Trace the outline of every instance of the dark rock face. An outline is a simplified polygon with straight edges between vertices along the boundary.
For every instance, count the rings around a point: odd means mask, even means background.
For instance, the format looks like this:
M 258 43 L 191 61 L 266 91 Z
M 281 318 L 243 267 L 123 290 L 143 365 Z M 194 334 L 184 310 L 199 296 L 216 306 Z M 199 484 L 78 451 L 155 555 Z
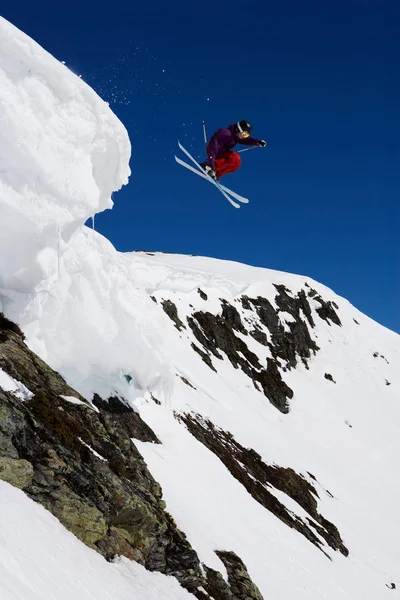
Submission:
M 223 562 L 228 574 L 228 583 L 224 580 L 220 573 L 212 569 L 205 567 L 207 579 L 207 583 L 204 587 L 208 593 L 216 600 L 263 600 L 263 597 L 257 587 L 250 578 L 246 567 L 240 558 L 234 552 L 220 551 L 215 552 Z
M 293 391 L 282 379 L 280 371 L 295 368 L 300 359 L 308 369 L 308 360 L 320 349 L 310 335 L 309 327 L 314 328 L 315 324 L 306 292 L 302 289 L 295 297 L 284 285 L 275 285 L 277 292 L 275 302 L 278 308 L 276 310 L 269 300 L 261 297 L 251 298 L 243 295 L 240 299 L 243 310 L 251 314 L 243 320 L 239 311 L 225 300 L 221 299 L 221 314 L 215 315 L 209 312 L 198 311 L 187 317 L 187 322 L 198 344 L 192 344 L 192 348 L 199 354 L 209 367 L 216 371 L 216 366 L 211 357 L 222 360 L 224 352 L 235 368 L 239 368 L 252 380 L 255 387 L 262 390 L 264 394 L 275 407 L 283 413 L 289 412 L 289 401 L 293 396 Z M 334 303 L 325 301 L 313 289 L 307 294 L 321 305 L 316 310 L 321 319 L 340 325 L 340 320 L 334 309 Z M 245 336 L 249 335 L 259 343 L 270 350 L 273 359 L 267 357 L 267 367 L 263 368 L 257 356 L 249 349 L 247 344 L 238 334 Z M 251 324 L 251 328 L 246 329 L 244 321 Z M 282 314 L 287 315 L 289 320 L 281 318 Z
M 221 351 L 225 353 L 234 367 L 239 368 L 251 379 L 255 385 L 259 384 L 263 392 L 273 405 L 285 414 L 289 409 L 287 398 L 293 397 L 293 392 L 282 379 L 275 362 L 271 359 L 267 358 L 267 369 L 262 368 L 257 356 L 249 350 L 245 342 L 235 334 L 232 324 L 237 328 L 243 327 L 239 315 L 234 307 L 225 304 L 222 316 L 199 312 L 194 313 L 192 317 L 188 317 L 188 323 L 198 342 L 210 353 L 218 359 L 222 359 Z M 215 365 L 211 362 L 212 367 L 215 371 Z M 203 354 L 202 358 L 206 363 L 206 359 Z M 224 315 L 230 320 L 225 320 Z
M 134 411 L 115 398 L 108 403 L 96 396 L 95 400 L 99 413 L 92 407 L 56 373 L 26 347 L 20 335 L 10 328 L 0 330 L 3 340 L 0 344 L 0 367 L 26 385 L 34 394 L 31 400 L 22 403 L 11 394 L 0 390 L 0 477 L 21 488 L 33 499 L 41 503 L 81 540 L 110 559 L 118 552 L 141 563 L 148 568 L 175 575 L 184 586 L 195 589 L 204 579 L 197 556 L 166 511 L 160 486 L 153 478 L 131 438 L 159 444 L 156 436 Z M 80 399 L 82 404 L 73 404 L 61 398 L 60 394 Z
M 4 341 L 7 339 L 6 330 L 13 331 L 23 340 L 25 340 L 25 336 L 17 324 L 14 323 L 5 317 L 3 313 L 0 312 L 0 330 L 2 333 L 2 340 L 0 341 Z
M 196 344 L 192 343 L 191 346 L 194 351 L 200 356 L 205 364 L 215 372 L 217 372 L 208 354 L 200 349 Z
M 0 389 L 0 478 L 18 487 L 54 514 L 66 528 L 74 533 L 79 539 L 109 560 L 118 554 L 141 563 L 148 569 L 175 576 L 182 585 L 197 598 L 220 600 L 223 596 L 213 595 L 212 577 L 203 574 L 198 556 L 166 510 L 160 485 L 154 480 L 131 438 L 150 443 L 160 443 L 155 434 L 130 407 L 118 398 L 110 398 L 108 402 L 96 395 L 93 400 L 95 408 L 88 403 L 54 371 L 26 347 L 18 327 L 4 319 L 0 324 L 0 367 L 28 387 L 35 395 L 28 401 L 22 402 L 13 395 Z M 213 571 L 213 577 L 221 582 L 230 600 L 244 600 L 244 596 L 234 595 L 220 573 Z M 80 403 L 74 404 L 59 395 L 74 396 Z M 202 590 L 209 589 L 207 596 Z
M 325 373 L 324 378 L 334 383 L 336 383 L 336 382 L 333 378 L 331 374 Z
M 162 302 L 162 306 L 165 312 L 170 318 L 174 323 L 176 328 L 180 331 L 181 329 L 185 327 L 184 323 L 179 318 L 176 305 L 170 300 L 163 300 Z
M 250 335 L 259 343 L 264 346 L 268 346 L 268 339 L 266 334 L 260 329 L 256 327 L 254 330 L 250 331 Z
M 236 308 L 229 304 L 226 300 L 222 300 L 222 318 L 225 323 L 233 329 L 243 334 L 243 335 L 247 335 L 247 331 L 244 327 L 242 323 L 240 315 Z
M 233 552 L 216 551 L 216 553 L 223 562 L 228 574 L 228 582 L 235 597 L 239 600 L 264 600 L 260 592 L 250 578 L 246 567 L 240 558 Z
M 289 412 L 289 405 L 287 399 L 291 399 L 293 396 L 293 391 L 282 379 L 275 361 L 268 357 L 267 362 L 267 370 L 262 370 L 252 379 L 259 382 L 265 395 L 276 409 L 285 414 Z
M 322 298 L 314 289 L 309 289 L 308 296 L 313 298 L 321 305 L 316 310 L 321 319 L 325 320 L 330 326 L 330 321 L 336 325 L 341 326 L 341 322 L 339 317 L 335 311 L 335 309 L 338 310 L 338 305 L 335 303 L 330 301 L 326 302 Z
M 198 290 L 197 290 L 201 298 L 206 301 L 208 300 L 208 297 L 206 293 L 202 291 L 199 287 Z
M 251 580 L 241 559 L 228 549 L 216 551 L 228 571 L 228 582 L 217 572 L 204 565 L 202 569 L 197 555 L 165 509 L 160 485 L 154 480 L 134 442 L 160 443 L 154 432 L 121 398 L 113 397 L 104 400 L 95 394 L 92 405 L 67 384 L 65 380 L 27 348 L 20 328 L 0 314 L 0 368 L 26 386 L 33 394 L 32 399 L 23 403 L 10 393 L 0 390 L 0 478 L 20 488 L 50 511 L 81 540 L 110 560 L 118 553 L 139 562 L 149 569 L 175 576 L 185 588 L 200 600 L 263 600 L 259 590 Z M 319 349 L 309 333 L 315 325 L 308 297 L 319 304 L 316 314 L 330 325 L 341 325 L 334 302 L 326 302 L 312 289 L 307 294 L 302 290 L 295 297 L 285 286 L 276 286 L 275 307 L 267 299 L 242 296 L 235 307 L 222 298 L 220 314 L 198 311 L 187 317 L 187 323 L 196 341 L 190 345 L 211 370 L 217 371 L 218 362 L 226 356 L 235 369 L 240 369 L 279 411 L 287 413 L 293 392 L 282 378 L 281 371 L 295 368 L 299 360 L 305 364 Z M 298 531 L 324 552 L 323 544 L 317 534 L 331 547 L 346 555 L 347 551 L 335 526 L 318 513 L 316 490 L 306 479 L 292 470 L 265 464 L 255 451 L 243 448 L 232 436 L 196 415 L 181 415 L 180 419 L 194 436 L 219 457 L 231 473 L 261 505 L 290 527 Z M 271 487 L 286 493 L 308 513 L 311 518 L 305 519 L 292 513 L 269 491 Z M 179 332 L 186 328 L 172 300 L 161 300 L 162 307 Z M 270 352 L 264 360 L 249 348 L 256 342 Z M 80 403 L 69 403 L 63 396 L 74 396 Z M 208 296 L 199 288 L 198 293 L 205 302 Z
M 298 531 L 324 552 L 320 539 L 316 536 L 315 531 L 324 539 L 329 546 L 347 556 L 348 551 L 344 544 L 336 527 L 317 512 L 317 500 L 319 496 L 315 488 L 302 476 L 297 474 L 293 469 L 267 465 L 262 460 L 260 455 L 251 449 L 246 449 L 235 440 L 232 435 L 216 427 L 211 421 L 203 419 L 200 415 L 186 414 L 178 417 L 197 440 L 201 442 L 219 458 L 231 473 L 261 505 L 290 527 Z M 312 518 L 305 521 L 288 510 L 268 489 L 272 487 L 285 493 L 299 504 Z
M 280 293 L 274 299 L 280 311 L 287 312 L 296 320 L 300 320 L 300 310 L 301 310 L 311 326 L 311 327 L 315 327 L 311 314 L 311 310 L 304 291 L 302 289 L 296 297 L 292 296 L 289 289 L 282 285 L 275 285 L 276 290 Z
M 138 425 L 133 412 L 126 414 L 102 411 L 98 413 L 85 405 L 73 405 L 60 399 L 49 390 L 35 395 L 30 401 L 18 407 L 18 401 L 9 396 L 1 402 L 3 419 L 0 424 L 0 439 L 7 439 L 19 460 L 27 461 L 31 465 L 33 474 L 31 480 L 23 489 L 31 497 L 45 506 L 70 530 L 85 543 L 101 552 L 107 559 L 111 559 L 117 551 L 139 562 L 151 570 L 159 570 L 176 576 L 183 585 L 196 587 L 202 578 L 198 558 L 191 549 L 183 533 L 178 531 L 165 509 L 160 486 L 152 477 L 130 437 L 138 428 L 140 437 L 157 442 L 156 435 Z
M 160 443 L 151 428 L 143 421 L 138 413 L 124 403 L 118 398 L 114 397 L 110 397 L 108 401 L 104 401 L 95 393 L 93 400 L 94 405 L 100 409 L 99 418 L 104 426 L 115 436 L 120 437 L 126 437 L 133 438 L 143 442 Z
M 198 600 L 206 600 L 210 595 L 217 600 L 236 600 L 233 594 L 229 584 L 225 581 L 222 575 L 217 571 L 208 567 L 205 567 L 205 571 L 207 580 L 207 583 L 204 587 L 208 595 L 197 595 Z
M 291 297 L 283 286 L 276 286 L 280 293 L 276 296 L 275 300 L 281 311 L 288 313 L 294 320 L 288 324 L 290 331 L 286 330 L 279 316 L 279 311 L 276 311 L 268 300 L 261 297 L 253 299 L 247 299 L 248 303 L 254 307 L 262 325 L 268 329 L 272 341 L 268 345 L 272 355 L 276 359 L 281 359 L 287 369 L 295 368 L 299 357 L 304 362 L 311 357 L 311 353 L 315 353 L 319 348 L 311 338 L 307 325 L 302 318 L 301 312 L 305 315 L 308 320 L 311 327 L 315 327 L 311 315 L 311 309 L 304 295 L 300 293 L 297 297 Z
M 0 321 L 0 368 L 13 377 L 22 382 L 29 382 L 25 384 L 31 392 L 35 393 L 43 389 L 43 387 L 50 387 L 57 394 L 62 394 L 68 396 L 74 396 L 87 404 L 85 400 L 72 388 L 71 388 L 59 374 L 54 372 L 47 364 L 42 361 L 33 353 L 29 351 L 24 343 L 24 337 L 18 326 L 14 324 L 3 317 Z

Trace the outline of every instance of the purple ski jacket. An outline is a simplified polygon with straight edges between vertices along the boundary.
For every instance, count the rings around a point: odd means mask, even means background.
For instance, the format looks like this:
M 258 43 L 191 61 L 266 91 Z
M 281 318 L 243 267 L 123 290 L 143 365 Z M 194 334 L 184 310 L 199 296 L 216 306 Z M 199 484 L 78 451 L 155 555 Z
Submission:
M 242 139 L 239 138 L 239 132 L 235 123 L 225 128 L 218 129 L 212 136 L 207 147 L 207 157 L 206 164 L 213 169 L 215 168 L 215 159 L 221 156 L 238 144 L 253 146 L 260 144 L 260 140 L 250 136 Z

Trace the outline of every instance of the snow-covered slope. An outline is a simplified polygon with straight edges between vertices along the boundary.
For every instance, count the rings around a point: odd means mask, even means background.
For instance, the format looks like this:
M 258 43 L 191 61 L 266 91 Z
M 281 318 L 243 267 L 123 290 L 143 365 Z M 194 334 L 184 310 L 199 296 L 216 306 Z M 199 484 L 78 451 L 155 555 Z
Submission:
M 400 540 L 398 536 L 400 488 L 397 476 L 400 453 L 399 336 L 372 321 L 334 292 L 306 277 L 206 258 L 145 253 L 119 254 L 106 239 L 83 225 L 88 217 L 111 206 L 110 194 L 127 181 L 130 149 L 127 133 L 103 101 L 79 79 L 27 37 L 0 18 L 0 220 L 5 225 L 0 240 L 0 311 L 21 326 L 31 349 L 65 377 L 66 381 L 91 402 L 95 392 L 101 397 L 118 396 L 136 409 L 162 443 L 135 442 L 155 479 L 161 483 L 168 510 L 204 563 L 226 575 L 226 566 L 217 550 L 237 553 L 265 599 L 376 600 L 393 597 L 391 582 L 399 582 Z M 44 581 L 40 597 L 53 597 L 57 578 Z M 36 510 L 18 494 L 14 498 L 21 511 Z M 1 578 L 0 589 L 13 597 Z M 2 541 L 0 551 L 14 554 Z M 24 598 L 37 598 L 32 587 Z M 41 550 L 49 556 L 50 546 L 46 543 Z M 35 511 L 32 520 L 46 518 Z M 13 557 L 4 563 L 12 571 Z M 13 493 L 1 486 L 0 495 Z
M 0 506 L 1 522 L 0 545 L 0 595 L 3 600 L 76 600 L 147 600 L 189 600 L 193 597 L 179 585 L 175 578 L 156 573 L 150 573 L 136 563 L 122 557 L 113 564 L 108 563 L 94 551 L 86 547 L 60 525 L 56 518 L 42 507 L 26 497 L 20 490 L 0 481 Z
M 278 412 L 241 368 L 234 369 L 224 353 L 221 361 L 210 354 L 216 374 L 197 356 L 187 351 L 187 338 L 193 333 L 182 330 L 178 342 L 176 329 L 171 321 L 171 343 L 178 375 L 169 413 L 151 402 L 141 407 L 141 414 L 163 442 L 162 447 L 138 444 L 151 471 L 163 486 L 167 505 L 205 562 L 221 570 L 213 551 L 217 548 L 229 548 L 237 552 L 248 567 L 252 577 L 266 597 L 282 600 L 289 598 L 382 598 L 390 591 L 384 584 L 398 577 L 400 542 L 397 533 L 400 487 L 394 475 L 399 467 L 400 450 L 399 361 L 399 337 L 375 323 L 328 289 L 306 278 L 199 258 L 156 256 L 145 260 L 171 268 L 170 274 L 153 293 L 155 298 L 172 300 L 178 308 L 178 317 L 187 325 L 186 316 L 201 310 L 223 315 L 223 299 L 235 307 L 248 331 L 253 328 L 254 313 L 243 306 L 242 297 L 274 299 L 278 294 L 271 284 L 286 285 L 292 298 L 302 290 L 317 291 L 309 299 L 315 328 L 308 326 L 311 336 L 319 348 L 304 365 L 299 358 L 295 369 L 281 371 L 283 380 L 293 391 L 288 415 Z M 230 434 L 242 447 L 254 449 L 266 464 L 291 468 L 316 485 L 319 512 L 337 527 L 349 553 L 347 559 L 323 545 L 332 562 L 304 538 L 263 509 L 227 471 L 227 462 L 209 453 L 174 417 L 177 413 L 195 413 Z M 320 318 L 317 296 L 334 303 L 342 325 Z M 236 331 L 264 366 L 271 349 Z M 293 499 L 270 486 L 269 490 L 290 510 L 301 518 L 307 515 Z M 282 324 L 292 322 L 292 316 L 282 310 L 279 317 Z M 206 301 L 200 297 L 197 287 L 208 296 Z M 172 277 L 173 270 L 178 273 L 180 284 Z M 263 329 L 271 343 L 271 332 Z

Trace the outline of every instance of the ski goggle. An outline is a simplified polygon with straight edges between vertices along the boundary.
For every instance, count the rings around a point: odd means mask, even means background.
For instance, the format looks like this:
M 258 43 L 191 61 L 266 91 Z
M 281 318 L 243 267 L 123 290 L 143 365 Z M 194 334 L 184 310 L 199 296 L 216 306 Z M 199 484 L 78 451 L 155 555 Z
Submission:
M 240 122 L 237 123 L 238 129 L 241 135 L 245 138 L 249 137 L 250 135 L 251 134 L 247 131 L 245 131 L 241 128 L 240 123 Z

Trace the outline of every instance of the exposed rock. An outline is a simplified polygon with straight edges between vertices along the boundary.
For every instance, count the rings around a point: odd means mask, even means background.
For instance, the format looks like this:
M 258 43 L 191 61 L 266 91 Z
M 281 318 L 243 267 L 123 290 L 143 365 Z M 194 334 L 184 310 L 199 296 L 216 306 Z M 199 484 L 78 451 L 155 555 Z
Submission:
M 374 352 L 373 355 L 374 358 L 380 357 L 381 358 L 388 364 L 390 364 L 388 360 L 386 359 L 384 355 L 383 355 L 378 352 Z
M 240 558 L 233 552 L 216 551 L 216 553 L 223 562 L 228 574 L 228 581 L 234 596 L 238 600 L 263 600 L 263 597 L 257 587 L 252 581 L 249 575 L 246 567 Z
M 161 401 L 156 398 L 153 394 L 151 394 L 151 398 L 153 401 L 154 402 L 158 405 L 161 405 Z
M 83 402 L 88 405 L 85 399 L 66 383 L 64 379 L 36 355 L 28 350 L 23 340 L 23 334 L 16 330 L 17 326 L 13 328 L 7 324 L 7 320 L 3 318 L 0 323 L 0 368 L 17 380 L 22 382 L 31 392 L 35 393 L 41 390 L 46 386 L 51 387 L 53 393 L 69 396 L 74 396 Z M 2 328 L 2 324 L 5 324 L 5 328 Z
M 174 323 L 176 328 L 180 331 L 182 328 L 186 328 L 184 324 L 180 319 L 178 315 L 178 313 L 176 305 L 170 300 L 162 300 L 161 304 L 165 312 L 170 318 Z
M 298 294 L 298 299 L 299 303 L 298 304 L 300 309 L 306 317 L 311 327 L 314 328 L 315 326 L 314 319 L 313 321 L 311 309 L 305 293 L 302 289 Z
M 107 529 L 106 521 L 101 512 L 95 506 L 90 504 L 75 494 L 65 485 L 60 485 L 58 489 L 54 489 L 48 499 L 42 497 L 41 502 L 43 506 L 52 512 L 68 530 L 75 534 L 80 540 L 90 547 L 97 549 L 95 544 L 105 536 Z
M 0 389 L 0 478 L 17 486 L 44 506 L 81 540 L 110 560 L 117 554 L 136 560 L 149 569 L 175 576 L 181 584 L 200 600 L 262 600 L 260 592 L 250 579 L 245 564 L 232 552 L 218 551 L 228 573 L 228 582 L 217 572 L 203 564 L 204 576 L 196 553 L 165 508 L 160 485 L 155 481 L 132 440 L 150 443 L 160 443 L 153 431 L 121 397 L 103 399 L 96 395 L 91 405 L 65 382 L 63 378 L 27 348 L 20 328 L 0 314 L 0 368 L 25 385 L 35 395 L 23 404 L 13 395 Z M 243 319 L 238 309 L 222 299 L 221 315 L 198 311 L 186 320 L 197 342 L 191 346 L 212 370 L 216 371 L 214 364 L 226 356 L 236 369 L 241 369 L 279 411 L 287 413 L 293 392 L 282 379 L 280 369 L 294 368 L 299 360 L 305 362 L 319 349 L 308 332 L 314 325 L 310 304 L 303 290 L 295 297 L 283 286 L 277 286 L 276 309 L 264 298 L 240 297 L 243 310 L 252 312 Z M 219 457 L 233 475 L 259 503 L 324 551 L 319 535 L 332 547 L 346 555 L 346 549 L 335 526 L 318 513 L 317 492 L 311 484 L 292 470 L 265 464 L 255 451 L 243 448 L 232 436 L 197 416 L 180 416 L 191 433 Z M 299 504 L 311 517 L 305 520 L 293 514 L 268 490 L 271 486 L 284 492 Z M 316 312 L 329 322 L 340 324 L 332 303 L 326 303 L 316 294 L 309 293 L 320 305 Z M 272 352 L 264 364 L 241 337 L 249 335 Z M 186 326 L 179 317 L 176 305 L 170 300 L 162 300 L 162 307 L 180 332 Z M 82 404 L 73 404 L 63 399 L 62 395 L 78 398 Z M 286 325 L 281 318 L 282 311 L 293 318 Z M 199 288 L 198 292 L 204 301 L 208 296 Z M 184 384 L 194 387 L 187 379 L 181 377 Z M 251 331 L 246 329 L 245 323 L 251 323 Z M 254 344 L 249 336 L 246 341 Z
M 305 296 L 293 298 L 284 290 L 281 290 L 280 294 L 276 296 L 277 305 L 284 311 L 291 315 L 294 320 L 288 324 L 290 332 L 286 331 L 284 326 L 279 317 L 279 313 L 273 307 L 271 303 L 267 299 L 260 297 L 248 300 L 255 308 L 262 325 L 269 330 L 271 337 L 271 343 L 268 345 L 274 358 L 283 360 L 287 368 L 295 368 L 299 357 L 304 361 L 310 358 L 312 352 L 315 353 L 319 349 L 315 342 L 312 340 L 306 324 L 305 324 L 300 315 L 300 310 L 304 311 L 312 317 L 305 305 Z
M 311 314 L 311 308 L 307 300 L 305 292 L 301 290 L 298 295 L 294 297 L 286 287 L 282 285 L 275 285 L 275 287 L 279 293 L 275 298 L 275 301 L 280 311 L 289 313 L 296 321 L 301 322 L 300 309 L 306 317 L 311 327 L 315 327 Z
M 229 584 L 225 581 L 222 575 L 217 571 L 206 566 L 204 567 L 207 579 L 207 583 L 204 587 L 207 592 L 207 594 L 212 596 L 216 600 L 236 600 L 233 594 Z M 203 600 L 201 596 L 196 596 L 201 600 Z M 202 596 L 205 598 L 210 596 Z
M 208 300 L 208 297 L 206 293 L 204 292 L 199 288 L 197 289 L 199 290 L 197 290 L 201 298 L 206 301 Z
M 309 296 L 307 297 L 312 297 L 312 298 L 318 295 L 317 291 L 315 289 L 311 288 L 310 289 L 307 295 Z M 308 287 L 309 287 L 308 284 L 304 284 Z
M 118 531 L 123 531 L 126 540 L 130 542 L 133 547 L 140 548 L 145 557 L 150 551 L 155 536 L 166 531 L 168 527 L 166 520 L 160 522 L 150 504 L 139 497 L 141 496 L 132 496 L 124 505 L 122 509 L 110 521 L 110 526 Z
M 268 346 L 268 339 L 266 334 L 258 328 L 256 328 L 250 331 L 250 335 L 259 343 L 265 346 Z
M 241 366 L 244 371 L 249 370 L 249 365 L 257 369 L 261 369 L 258 357 L 248 349 L 247 345 L 238 337 L 234 333 L 231 323 L 227 322 L 223 316 L 216 316 L 208 312 L 195 312 L 189 322 L 196 337 L 196 328 L 191 326 L 196 319 L 197 323 L 197 333 L 200 329 L 206 339 L 205 348 L 210 351 L 218 358 L 223 358 L 218 351 L 219 349 L 226 354 L 235 368 Z M 197 340 L 200 341 L 201 337 Z
M 72 405 L 60 411 L 61 401 L 48 391 L 21 405 L 9 393 L 2 404 L 2 416 L 6 418 L 0 422 L 0 438 L 7 437 L 21 461 L 27 466 L 30 474 L 21 485 L 26 493 L 47 508 L 71 531 L 86 544 L 98 550 L 108 559 L 112 558 L 116 548 L 127 557 L 140 561 L 147 568 L 173 575 L 186 587 L 196 588 L 202 578 L 198 558 L 189 545 L 183 533 L 179 532 L 166 512 L 159 484 L 152 478 L 141 456 L 129 438 L 131 423 L 125 425 L 118 420 L 134 415 L 112 414 L 101 409 L 99 414 L 85 405 Z
M 269 357 L 267 360 L 267 370 L 262 370 L 258 373 L 254 373 L 253 380 L 259 382 L 265 395 L 276 409 L 285 414 L 289 413 L 289 404 L 287 400 L 293 398 L 293 390 L 283 381 L 275 361 Z
M 225 353 L 234 367 L 239 368 L 252 380 L 254 385 L 260 384 L 263 393 L 276 408 L 286 414 L 289 410 L 289 405 L 287 399 L 293 398 L 293 392 L 283 380 L 273 359 L 267 358 L 267 369 L 263 368 L 258 359 L 257 355 L 250 351 L 245 342 L 235 334 L 233 325 L 238 328 L 243 327 L 239 315 L 234 307 L 230 307 L 225 304 L 222 315 L 214 315 L 208 312 L 197 312 L 188 318 L 188 323 L 195 337 L 205 350 L 217 358 L 222 359 L 221 351 Z M 206 363 L 207 360 L 203 353 L 202 358 Z M 196 345 L 195 350 L 200 353 Z M 208 365 L 213 369 L 212 363 Z
M 117 556 L 124 556 L 131 560 L 138 562 L 143 565 L 143 553 L 138 549 L 133 547 L 125 538 L 126 534 L 124 530 L 120 531 L 112 527 L 109 527 L 102 539 L 97 544 L 97 548 L 105 558 L 109 561 L 113 560 Z
M 293 469 L 267 465 L 262 460 L 260 455 L 252 449 L 246 449 L 237 442 L 231 434 L 216 427 L 211 421 L 203 419 L 200 415 L 186 414 L 179 416 L 193 436 L 215 454 L 223 463 L 234 477 L 243 485 L 253 498 L 287 525 L 296 530 L 324 552 L 320 539 L 315 534 L 314 529 L 326 542 L 329 546 L 347 556 L 348 551 L 341 539 L 339 532 L 335 526 L 318 513 L 317 506 L 318 492 L 303 476 L 297 474 Z M 301 506 L 312 518 L 305 521 L 299 516 L 294 515 L 267 489 L 271 486 L 285 493 Z
M 338 308 L 337 304 L 333 303 L 330 301 L 327 302 L 322 299 L 321 296 L 316 296 L 315 300 L 319 302 L 320 306 L 316 310 L 321 319 L 325 320 L 331 326 L 331 322 L 339 326 L 342 325 L 339 317 L 335 311 L 334 307 Z
M 236 308 L 228 303 L 226 300 L 222 300 L 222 319 L 233 329 L 240 332 L 244 335 L 247 335 L 247 331 L 242 324 L 240 315 Z
M 25 336 L 18 325 L 6 318 L 2 312 L 0 312 L 0 329 L 2 338 L 0 340 L 2 343 L 7 337 L 6 331 L 12 331 L 18 335 L 22 340 L 25 340 Z
M 331 374 L 325 373 L 324 378 L 336 384 L 336 382 L 333 378 Z
M 22 460 L 0 456 L 0 479 L 5 481 L 18 488 L 23 489 L 32 483 L 33 475 L 33 468 L 30 462 L 23 459 Z
M 181 379 L 185 385 L 188 385 L 186 386 L 193 388 L 191 389 L 196 389 L 196 387 L 191 384 L 187 379 L 188 378 L 186 378 L 182 376 L 180 376 Z
M 252 310 L 252 307 L 250 303 L 249 299 L 246 295 L 242 295 L 240 299 L 243 307 L 245 310 Z
M 133 410 L 117 397 L 104 401 L 96 395 L 94 402 L 99 412 L 83 399 L 81 404 L 73 404 L 61 398 L 60 394 L 82 398 L 61 377 L 27 348 L 19 334 L 7 324 L 7 328 L 0 331 L 0 367 L 20 381 L 35 394 L 29 401 L 22 402 L 13 395 L 0 389 L 0 477 L 24 490 L 30 497 L 44 506 L 81 540 L 110 560 L 116 552 L 141 562 L 146 568 L 174 576 L 189 590 L 195 590 L 206 581 L 202 574 L 198 557 L 165 509 L 161 488 L 151 475 L 142 457 L 132 442 L 132 438 L 158 444 L 157 437 Z
M 192 342 L 191 346 L 194 351 L 199 354 L 199 355 L 205 363 L 211 369 L 215 372 L 217 372 L 211 360 L 211 359 L 207 353 L 202 351 L 198 346 L 193 343 Z
M 207 320 L 210 316 L 212 320 L 215 317 L 211 313 L 195 312 L 192 317 L 187 317 L 188 324 L 192 331 L 196 339 L 204 348 L 208 353 L 212 353 L 217 359 L 222 359 L 221 354 L 217 350 L 216 344 L 213 339 L 208 337 L 207 332 L 203 332 L 203 331 L 200 325 L 196 320 L 198 315 L 206 315 Z
M 132 408 L 128 406 L 118 398 L 114 397 L 110 397 L 107 402 L 103 400 L 95 393 L 93 400 L 93 404 L 99 408 L 102 408 L 99 418 L 106 427 L 108 431 L 118 438 L 133 438 L 143 442 L 147 442 L 160 443 L 152 430 L 142 419 L 139 413 L 135 412 Z

